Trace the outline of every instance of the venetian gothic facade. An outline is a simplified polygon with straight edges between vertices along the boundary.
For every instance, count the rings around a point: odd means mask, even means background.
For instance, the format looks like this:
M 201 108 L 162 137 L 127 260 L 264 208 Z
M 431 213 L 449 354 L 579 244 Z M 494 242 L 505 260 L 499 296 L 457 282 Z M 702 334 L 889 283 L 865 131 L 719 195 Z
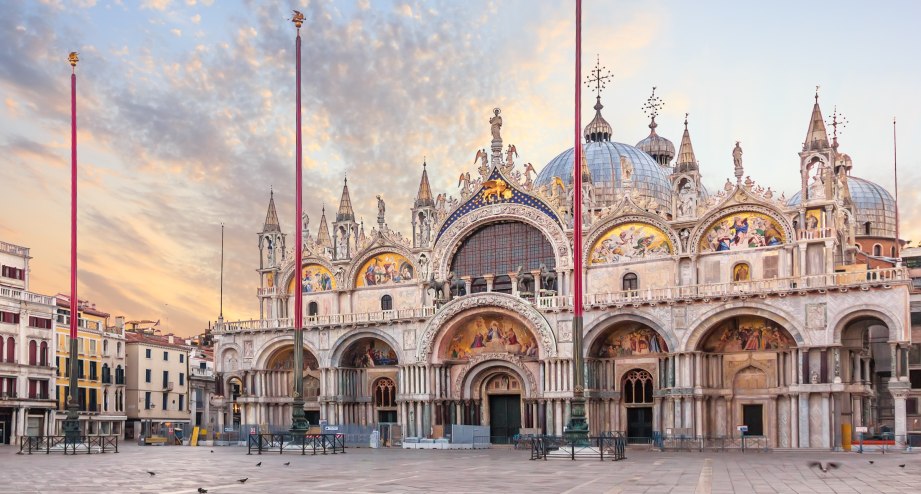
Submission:
M 654 431 L 730 437 L 742 423 L 774 447 L 834 447 L 848 427 L 889 428 L 905 436 L 910 334 L 909 278 L 887 252 L 897 249 L 894 203 L 886 189 L 851 175 L 853 163 L 828 133 L 816 96 L 798 161 L 778 165 L 800 174 L 802 187 L 789 198 L 746 177 L 740 143 L 715 170 L 733 168 L 733 175 L 718 192 L 705 189 L 686 122 L 679 149 L 659 134 L 653 112 L 649 136 L 633 146 L 615 142 L 598 97 L 595 117 L 585 129 L 583 175 L 584 229 L 574 233 L 571 208 L 573 149 L 562 152 L 537 173 L 533 165 L 516 163 L 517 149 L 502 142 L 502 116 L 497 108 L 490 119 L 492 142 L 477 153 L 478 168 L 460 175 L 458 196 L 432 192 L 425 163 L 412 212 L 411 233 L 406 237 L 387 226 L 384 201 L 378 196 L 378 225 L 368 233 L 356 220 L 347 183 L 331 225 L 324 210 L 316 235 L 304 235 L 304 258 L 295 260 L 271 198 L 259 242 L 259 319 L 218 323 L 214 331 L 221 427 L 282 429 L 290 425 L 294 373 L 304 374 L 307 418 L 332 424 L 399 423 L 405 436 L 441 436 L 454 424 L 488 424 L 495 442 L 522 431 L 562 434 L 573 393 L 573 352 L 584 353 L 590 431 L 621 431 L 634 438 L 650 437 Z M 304 368 L 293 369 L 293 276 L 302 276 L 306 332 Z M 585 297 L 584 347 L 573 348 L 572 274 L 583 269 Z M 572 237 L 583 235 L 583 265 L 573 266 Z

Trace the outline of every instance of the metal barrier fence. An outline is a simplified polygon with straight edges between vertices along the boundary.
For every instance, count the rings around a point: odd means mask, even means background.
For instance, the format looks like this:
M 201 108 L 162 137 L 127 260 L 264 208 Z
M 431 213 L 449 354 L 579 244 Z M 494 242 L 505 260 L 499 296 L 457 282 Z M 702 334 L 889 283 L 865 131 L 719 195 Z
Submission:
M 111 452 L 118 453 L 118 436 L 80 436 L 77 442 L 67 440 L 66 436 L 21 436 L 19 454 L 43 453 L 47 454 L 61 452 L 65 454 L 75 454 L 82 453 L 91 454 L 95 452 L 102 453 Z
M 531 450 L 531 460 L 564 459 L 574 460 L 584 458 L 597 458 L 601 461 L 607 460 L 617 461 L 626 459 L 626 440 L 623 436 L 612 434 L 589 437 L 584 440 L 576 440 L 563 436 L 538 436 L 530 438 Z
M 764 436 L 758 436 L 748 435 L 740 437 L 716 436 L 686 436 L 682 435 L 672 436 L 660 435 L 653 441 L 661 451 L 680 451 L 695 452 L 713 451 L 724 452 L 730 450 L 739 450 L 744 453 L 745 451 L 766 452 L 770 451 L 768 439 Z
M 330 454 L 345 453 L 345 443 L 343 434 L 311 434 L 269 433 L 267 434 L 250 434 L 248 440 L 248 455 L 252 455 L 254 448 L 259 456 L 264 452 L 272 452 L 277 449 L 278 453 L 282 455 L 285 451 L 300 452 L 304 455 L 311 451 L 314 456 L 319 453 L 325 455 L 329 452 Z
M 897 435 L 889 434 L 871 435 L 858 434 L 852 439 L 851 446 L 851 451 L 855 451 L 859 453 L 872 452 L 909 451 L 913 448 L 921 448 L 921 434 L 914 433 L 906 435 Z

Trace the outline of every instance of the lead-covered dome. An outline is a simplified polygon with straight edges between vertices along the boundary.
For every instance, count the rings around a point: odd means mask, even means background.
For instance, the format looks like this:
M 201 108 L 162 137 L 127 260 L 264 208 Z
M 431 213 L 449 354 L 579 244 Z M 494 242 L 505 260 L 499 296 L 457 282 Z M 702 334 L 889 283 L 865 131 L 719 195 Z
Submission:
M 896 238 L 896 205 L 893 197 L 885 188 L 871 181 L 849 175 L 847 180 L 850 197 L 856 209 L 857 231 L 857 237 L 866 236 L 890 238 Z M 798 192 L 788 200 L 788 206 L 795 207 L 801 203 L 801 192 Z
M 585 161 L 591 175 L 597 206 L 606 206 L 614 203 L 624 196 L 625 183 L 626 179 L 620 157 L 626 158 L 633 170 L 630 178 L 631 186 L 643 197 L 656 200 L 662 210 L 671 210 L 671 186 L 667 169 L 659 165 L 650 155 L 631 145 L 611 141 L 611 127 L 602 117 L 600 111 L 602 107 L 600 101 L 595 105 L 596 115 L 584 131 L 586 141 L 583 145 Z M 535 187 L 550 185 L 557 176 L 568 186 L 572 185 L 574 158 L 574 150 L 571 148 L 564 151 L 550 161 L 539 173 L 535 181 Z

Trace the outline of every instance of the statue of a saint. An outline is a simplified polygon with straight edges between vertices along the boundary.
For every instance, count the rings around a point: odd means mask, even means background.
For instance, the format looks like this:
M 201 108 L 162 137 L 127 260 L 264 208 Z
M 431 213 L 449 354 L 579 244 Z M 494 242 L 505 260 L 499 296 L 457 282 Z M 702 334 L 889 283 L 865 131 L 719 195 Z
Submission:
M 378 221 L 380 224 L 384 223 L 385 213 L 385 203 L 381 195 L 377 195 Z
M 500 132 L 502 124 L 502 119 L 500 115 L 501 110 L 498 108 L 494 108 L 493 112 L 495 116 L 490 118 L 489 122 L 491 126 L 491 131 L 493 140 L 501 140 Z

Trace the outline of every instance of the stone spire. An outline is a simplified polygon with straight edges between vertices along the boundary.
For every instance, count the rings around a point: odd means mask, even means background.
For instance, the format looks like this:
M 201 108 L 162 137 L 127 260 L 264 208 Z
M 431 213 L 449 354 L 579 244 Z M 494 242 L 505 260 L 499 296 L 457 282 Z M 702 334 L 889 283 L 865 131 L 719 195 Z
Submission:
M 809 125 L 803 147 L 803 151 L 812 150 L 819 150 L 829 147 L 829 143 L 827 131 L 821 112 L 818 101 L 819 97 L 817 88 L 815 96 L 815 101 L 810 119 Z
M 332 248 L 332 243 L 327 221 L 325 213 L 325 204 L 322 208 L 322 212 L 317 235 L 317 244 L 323 247 L 328 248 Z
M 688 115 L 686 112 L 684 123 L 684 130 L 678 153 L 676 168 L 676 172 L 684 172 L 698 170 L 699 167 L 694 153 L 688 128 Z
M 264 225 L 263 232 L 280 232 L 280 226 L 274 200 L 274 193 L 272 189 L 270 189 L 270 200 Z
M 347 178 L 346 176 L 344 183 L 338 211 L 336 217 L 336 222 L 349 221 L 354 221 L 355 218 L 351 203 L 347 182 Z
M 434 199 L 431 190 L 426 168 L 427 164 L 424 160 L 423 165 L 423 170 L 416 198 L 414 204 L 415 207 L 426 206 L 434 206 Z

